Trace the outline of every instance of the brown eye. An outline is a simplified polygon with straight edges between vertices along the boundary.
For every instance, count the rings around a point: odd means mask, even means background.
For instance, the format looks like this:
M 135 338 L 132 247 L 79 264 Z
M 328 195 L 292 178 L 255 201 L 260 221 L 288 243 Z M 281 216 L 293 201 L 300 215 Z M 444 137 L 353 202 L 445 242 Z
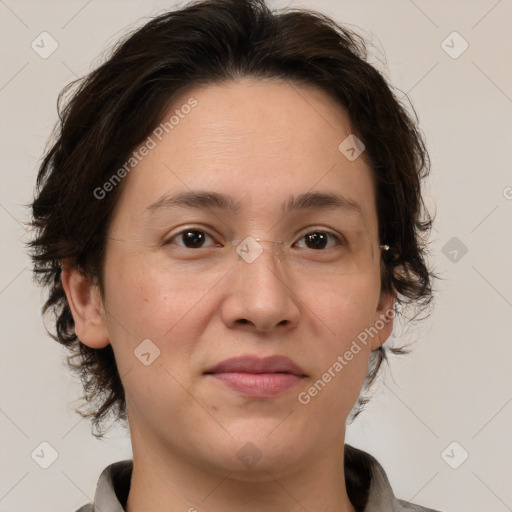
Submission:
M 185 246 L 191 248 L 195 248 L 200 247 L 204 244 L 205 236 L 203 232 L 196 230 L 189 230 L 191 231 L 186 231 L 181 234 L 181 238 Z
M 195 229 L 187 229 L 182 231 L 165 242 L 164 245 L 174 244 L 186 248 L 195 249 L 199 248 L 203 248 L 205 242 L 208 238 L 212 240 L 212 237 L 203 231 Z
M 332 233 L 324 231 L 316 231 L 305 234 L 301 239 L 301 241 L 304 240 L 307 249 L 320 250 L 325 249 L 329 242 L 329 236 L 336 241 L 334 242 L 340 242 L 340 238 Z

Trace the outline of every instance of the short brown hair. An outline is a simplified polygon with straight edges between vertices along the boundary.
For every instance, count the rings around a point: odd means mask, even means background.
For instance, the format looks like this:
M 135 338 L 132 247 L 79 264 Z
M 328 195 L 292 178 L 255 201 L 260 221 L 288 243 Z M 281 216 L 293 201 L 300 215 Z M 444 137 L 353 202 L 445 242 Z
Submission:
M 117 45 L 107 61 L 86 77 L 74 83 L 75 89 L 62 109 L 61 102 L 69 87 L 59 97 L 59 128 L 54 142 L 44 157 L 37 178 L 37 194 L 31 206 L 35 236 L 29 244 L 38 281 L 50 289 L 43 311 L 54 312 L 56 319 L 55 339 L 69 349 L 68 364 L 81 378 L 84 388 L 85 407 L 77 412 L 91 419 L 101 438 L 103 422 L 111 411 L 117 419 L 126 420 L 125 395 L 111 346 L 96 350 L 85 345 L 76 337 L 73 318 L 61 282 L 61 262 L 66 259 L 103 289 L 102 273 L 107 233 L 113 210 L 122 192 L 122 183 L 100 200 L 94 194 L 130 156 L 160 122 L 170 103 L 181 93 L 195 86 L 220 83 L 243 76 L 277 79 L 319 87 L 346 109 L 354 132 L 365 145 L 364 157 L 372 169 L 375 180 L 380 240 L 392 247 L 382 254 L 381 287 L 383 293 L 397 293 L 396 308 L 404 304 L 415 309 L 415 317 L 431 304 L 433 273 L 426 266 L 426 236 L 432 224 L 421 195 L 421 180 L 429 174 L 429 158 L 415 119 L 399 101 L 381 74 L 367 62 L 367 49 L 363 39 L 322 14 L 305 10 L 270 11 L 263 0 L 204 0 L 154 18 Z M 388 351 L 398 354 L 407 352 L 400 348 L 381 347 L 372 352 L 364 390 L 373 383 Z M 368 399 L 360 397 L 355 417 Z

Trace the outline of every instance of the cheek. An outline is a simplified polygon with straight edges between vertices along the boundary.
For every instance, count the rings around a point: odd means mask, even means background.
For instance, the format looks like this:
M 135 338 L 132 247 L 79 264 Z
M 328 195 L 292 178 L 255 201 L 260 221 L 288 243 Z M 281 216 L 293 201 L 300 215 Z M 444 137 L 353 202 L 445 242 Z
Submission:
M 190 356 L 194 348 L 194 341 L 199 338 L 202 327 L 195 319 L 193 313 L 205 291 L 200 287 L 184 285 L 179 275 L 162 272 L 159 265 L 152 263 L 149 256 L 136 257 L 129 254 L 113 254 L 105 267 L 105 277 L 107 325 L 117 364 L 126 392 L 126 396 L 137 408 L 158 411 L 158 414 L 167 414 L 161 407 L 159 400 L 164 396 L 173 406 L 173 410 L 192 405 L 180 384 L 187 386 L 190 376 L 187 372 Z
M 107 291 L 105 303 L 107 311 L 113 315 L 110 324 L 115 333 L 122 327 L 135 339 L 153 338 L 158 340 L 192 310 L 199 297 L 206 292 L 201 286 L 183 279 L 179 272 L 170 272 L 165 269 L 149 254 L 131 254 L 130 252 L 112 251 L 105 267 L 105 286 Z
M 315 344 L 315 358 L 318 362 L 313 380 L 318 383 L 315 387 L 323 397 L 317 400 L 318 404 L 328 402 L 330 406 L 337 407 L 355 402 L 362 386 L 367 372 L 371 346 L 371 333 L 379 293 L 378 276 L 366 276 L 365 280 L 358 277 L 347 279 L 336 288 L 331 284 L 316 288 L 316 293 L 309 292 L 308 300 L 303 290 L 304 301 L 308 307 L 303 309 L 316 329 Z M 312 388 L 311 392 L 313 396 L 316 391 Z M 305 349 L 310 351 L 312 346 Z
M 310 306 L 313 312 L 306 313 L 318 328 L 314 342 L 315 373 L 297 397 L 300 408 L 305 407 L 308 414 L 321 419 L 325 429 L 333 435 L 348 416 L 360 393 L 367 373 L 371 347 L 371 339 L 368 333 L 373 321 L 378 300 L 378 290 L 373 279 L 369 279 L 364 282 L 360 280 L 356 283 L 347 280 L 343 290 L 333 291 L 332 286 L 319 289 L 319 294 L 311 295 Z M 312 346 L 305 348 L 311 353 Z
M 161 373 L 162 365 L 186 386 L 191 376 L 188 370 L 198 348 L 198 342 L 203 336 L 216 306 L 214 285 L 219 279 L 212 281 L 178 271 L 172 271 L 161 261 L 149 254 L 131 254 L 112 251 L 105 265 L 105 276 L 107 324 L 110 339 L 121 375 L 130 373 L 131 378 L 154 384 L 159 389 L 173 388 L 174 383 L 167 372 Z M 158 356 L 149 368 L 153 371 L 146 373 L 137 354 L 147 353 L 147 347 Z M 136 388 L 133 396 L 143 395 L 143 390 Z M 179 388 L 173 391 L 179 395 Z
M 297 296 L 305 305 L 304 314 L 310 316 L 313 323 L 316 319 L 316 324 L 323 334 L 323 338 L 333 343 L 333 349 L 339 350 L 371 325 L 373 321 L 378 303 L 380 288 L 379 277 L 376 273 L 357 276 L 345 277 L 337 283 L 329 282 L 319 283 L 313 288 L 303 288 L 297 291 Z

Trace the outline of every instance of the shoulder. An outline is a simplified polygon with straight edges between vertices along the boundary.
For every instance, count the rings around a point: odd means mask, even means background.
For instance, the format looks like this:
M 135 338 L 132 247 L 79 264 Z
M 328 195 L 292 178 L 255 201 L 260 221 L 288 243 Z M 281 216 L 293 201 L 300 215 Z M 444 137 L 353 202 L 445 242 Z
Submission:
M 441 512 L 441 511 L 434 509 L 429 508 L 414 504 L 401 500 L 397 500 L 397 503 L 401 506 L 400 511 L 403 512 Z
M 133 460 L 125 460 L 111 464 L 104 469 L 99 478 L 93 503 L 88 503 L 80 508 L 75 512 L 119 512 L 123 510 L 129 492 L 133 465 Z
M 363 512 L 440 512 L 440 511 L 407 502 L 396 497 L 395 496 L 385 471 L 377 459 L 368 453 L 346 444 L 345 449 L 345 473 L 348 495 L 355 507 Z
M 76 511 L 77 512 L 93 512 L 93 504 L 91 503 L 88 504 L 83 506 Z

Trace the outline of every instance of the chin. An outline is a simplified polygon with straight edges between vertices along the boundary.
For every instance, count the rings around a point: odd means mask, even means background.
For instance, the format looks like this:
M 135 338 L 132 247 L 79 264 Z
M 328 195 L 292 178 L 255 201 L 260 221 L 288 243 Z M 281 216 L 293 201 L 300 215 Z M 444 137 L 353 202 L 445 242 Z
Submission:
M 266 422 L 259 421 L 253 424 L 251 429 L 238 429 L 236 433 L 230 428 L 226 429 L 234 436 L 229 441 L 216 445 L 209 454 L 210 460 L 226 471 L 233 472 L 230 477 L 244 481 L 270 481 L 280 475 L 290 474 L 308 461 L 308 448 L 304 441 L 304 436 L 292 436 L 285 426 L 280 433 L 276 427 L 279 423 L 274 420 Z M 313 458 L 314 446 L 311 446 L 311 455 Z M 217 451 L 215 458 L 215 447 Z M 215 461 L 211 458 L 213 454 Z

